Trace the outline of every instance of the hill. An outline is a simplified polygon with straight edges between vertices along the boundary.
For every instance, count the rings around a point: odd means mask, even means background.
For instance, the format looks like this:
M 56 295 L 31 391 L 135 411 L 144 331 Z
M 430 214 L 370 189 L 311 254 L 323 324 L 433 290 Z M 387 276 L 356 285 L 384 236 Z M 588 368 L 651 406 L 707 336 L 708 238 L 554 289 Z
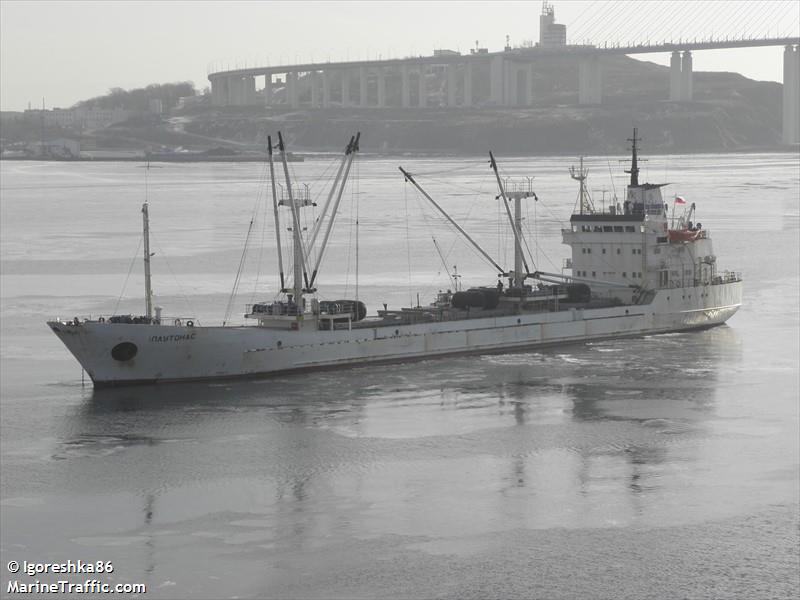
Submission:
M 782 86 L 778 83 L 753 81 L 735 73 L 694 72 L 694 99 L 690 102 L 669 102 L 669 68 L 624 56 L 604 57 L 602 105 L 580 107 L 577 102 L 578 58 L 566 57 L 539 61 L 534 74 L 534 106 L 519 108 L 449 108 L 433 106 L 425 109 L 331 107 L 327 109 L 292 110 L 285 105 L 213 108 L 208 95 L 197 95 L 189 83 L 154 85 L 136 91 L 112 90 L 109 95 L 81 102 L 79 106 L 146 111 L 151 97 L 160 99 L 166 112 L 161 117 L 143 112 L 127 121 L 81 135 L 82 149 L 166 150 L 179 146 L 195 150 L 222 147 L 263 151 L 267 135 L 281 130 L 296 151 L 338 151 L 353 132 L 362 131 L 362 152 L 480 154 L 489 149 L 506 154 L 604 154 L 624 152 L 631 125 L 639 126 L 647 152 L 682 153 L 781 149 Z M 432 104 L 443 95 L 444 81 L 441 73 L 430 82 Z M 387 98 L 399 104 L 399 82 L 391 77 L 387 82 Z M 26 133 L 29 139 L 38 139 L 42 132 L 37 118 Z M 9 140 L 22 125 L 3 123 L 3 135 Z M 54 130 L 45 135 L 64 136 L 70 132 Z M 476 77 L 476 86 L 486 81 L 486 77 Z M 187 96 L 191 101 L 178 103 L 178 98 Z
M 578 62 L 574 57 L 543 61 L 534 73 L 535 105 L 523 108 L 441 108 L 415 109 L 339 108 L 293 111 L 278 106 L 213 109 L 209 107 L 185 113 L 181 128 L 188 133 L 263 147 L 266 134 L 281 129 L 299 150 L 338 149 L 353 130 L 362 130 L 365 151 L 402 152 L 480 153 L 489 148 L 512 154 L 603 153 L 625 151 L 627 133 L 634 123 L 641 128 L 649 152 L 694 152 L 775 149 L 780 147 L 782 87 L 779 83 L 753 81 L 735 73 L 694 73 L 694 100 L 690 102 L 668 102 L 669 68 L 621 56 L 604 59 L 603 103 L 598 106 L 578 106 L 577 101 Z M 389 83 L 388 98 L 400 92 Z

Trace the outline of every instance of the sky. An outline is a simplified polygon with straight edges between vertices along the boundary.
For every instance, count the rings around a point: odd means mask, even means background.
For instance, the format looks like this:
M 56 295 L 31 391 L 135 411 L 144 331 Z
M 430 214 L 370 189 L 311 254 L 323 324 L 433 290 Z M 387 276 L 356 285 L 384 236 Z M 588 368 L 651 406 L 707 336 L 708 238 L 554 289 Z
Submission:
M 68 107 L 80 100 L 104 94 L 114 87 L 129 89 L 159 83 L 191 80 L 200 90 L 208 85 L 207 73 L 235 67 L 428 55 L 437 47 L 468 52 L 477 42 L 491 51 L 502 50 L 508 35 L 512 46 L 538 39 L 540 1 L 344 1 L 245 2 L 191 1 L 32 1 L 0 0 L 0 110 L 23 110 L 29 106 Z M 552 0 L 557 22 L 566 24 L 568 41 L 602 43 L 719 36 L 800 36 L 800 4 L 793 0 L 668 0 Z M 735 71 L 757 80 L 782 81 L 782 47 L 693 52 L 694 71 Z M 636 57 L 667 65 L 668 53 Z

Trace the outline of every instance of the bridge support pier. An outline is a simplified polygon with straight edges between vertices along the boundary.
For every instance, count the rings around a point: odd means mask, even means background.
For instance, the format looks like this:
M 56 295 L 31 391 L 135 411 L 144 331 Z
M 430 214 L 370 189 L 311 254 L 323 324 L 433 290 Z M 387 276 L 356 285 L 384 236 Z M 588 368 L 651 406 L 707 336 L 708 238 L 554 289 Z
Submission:
M 518 76 L 519 70 L 516 64 L 510 61 L 506 63 L 505 84 L 504 96 L 505 94 L 504 105 L 507 106 L 515 106 L 519 104 L 518 99 Z
M 229 96 L 229 105 L 240 106 L 243 104 L 243 82 L 241 77 L 230 77 L 228 82 Z
M 693 97 L 693 69 L 691 52 L 687 50 L 682 52 L 676 50 L 672 52 L 670 61 L 669 98 L 670 101 L 692 101 Z
M 386 106 L 386 77 L 385 68 L 378 68 L 377 87 L 377 103 L 378 107 L 382 108 Z
M 211 80 L 211 88 L 212 106 L 225 106 L 227 103 L 227 79 L 225 78 L 218 77 Z
M 401 104 L 402 108 L 410 108 L 410 83 L 409 68 L 407 64 L 403 64 L 400 68 L 401 72 Z
M 420 64 L 419 68 L 418 89 L 418 105 L 421 109 L 427 107 L 427 95 L 426 72 L 426 67 L 424 64 Z
M 579 62 L 579 104 L 583 105 L 598 104 L 602 103 L 602 74 L 600 61 L 600 57 L 596 55 L 590 55 Z
M 464 78 L 463 82 L 464 86 L 463 105 L 465 107 L 471 107 L 473 103 L 472 95 L 473 81 L 472 83 L 473 75 L 473 62 L 469 62 L 464 65 Z
M 681 61 L 680 52 L 676 50 L 672 52 L 670 62 L 669 97 L 669 101 L 680 101 L 682 96 L 681 89 Z
M 502 56 L 493 56 L 490 66 L 490 103 L 496 106 L 503 106 L 505 103 L 505 62 Z
M 239 91 L 239 79 L 235 77 L 228 77 L 226 84 L 227 92 L 227 96 L 226 105 L 231 106 L 236 106 L 238 103 Z
M 448 64 L 445 69 L 446 87 L 446 107 L 456 107 L 456 64 Z
M 795 47 L 788 45 L 784 49 L 783 78 L 782 140 L 784 144 L 791 145 L 800 143 L 800 46 Z
M 686 50 L 683 53 L 681 64 L 681 100 L 686 101 L 692 101 L 693 97 L 693 72 L 692 55 L 690 51 Z
M 317 108 L 319 105 L 319 87 L 318 74 L 316 71 L 306 72 L 306 79 L 309 83 L 310 97 L 310 104 L 312 108 Z
M 330 73 L 326 70 L 321 71 L 322 95 L 322 108 L 330 108 Z
M 248 106 L 257 104 L 255 89 L 255 80 L 254 76 L 241 76 L 230 79 L 228 88 L 233 90 L 233 101 L 230 103 L 236 106 Z
M 534 71 L 534 67 L 533 63 L 529 63 L 526 70 L 526 106 L 532 106 L 534 102 L 533 77 Z
M 264 88 L 263 92 L 264 98 L 264 106 L 271 106 L 274 102 L 273 93 L 272 74 L 267 74 L 264 78 Z
M 368 90 L 368 73 L 367 68 L 362 66 L 363 67 L 359 67 L 359 101 L 360 107 L 364 108 L 368 106 L 368 100 L 367 96 Z
M 311 99 L 311 108 L 317 108 L 320 106 L 319 91 L 319 73 L 316 71 L 312 71 L 307 74 L 307 77 L 310 85 Z
M 346 107 L 350 106 L 350 72 L 347 68 L 341 71 L 341 106 Z
M 288 72 L 286 76 L 287 104 L 293 109 L 297 109 L 299 106 L 299 102 L 297 84 L 297 72 Z

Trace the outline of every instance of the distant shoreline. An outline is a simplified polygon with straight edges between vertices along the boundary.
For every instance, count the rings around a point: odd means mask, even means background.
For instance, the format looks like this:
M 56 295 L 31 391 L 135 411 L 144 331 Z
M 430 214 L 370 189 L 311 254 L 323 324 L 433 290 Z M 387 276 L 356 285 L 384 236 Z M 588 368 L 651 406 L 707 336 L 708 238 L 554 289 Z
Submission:
M 7 157 L 0 156 L 0 161 L 19 162 L 91 163 L 122 162 L 181 164 L 210 163 L 265 163 L 268 156 L 232 156 L 199 158 L 195 157 L 175 159 L 159 157 L 155 158 L 144 156 L 111 156 L 68 158 Z M 736 154 L 796 154 L 800 159 L 800 144 L 793 146 L 762 147 L 678 152 L 671 152 L 655 149 L 649 152 L 649 156 L 689 156 Z M 390 157 L 429 158 L 484 158 L 484 153 L 413 151 L 396 150 L 391 152 L 360 152 L 361 159 L 378 159 Z M 316 151 L 308 150 L 301 156 L 297 156 L 288 162 L 310 162 L 316 159 L 326 159 L 340 153 L 333 150 Z M 544 157 L 548 156 L 559 157 L 573 157 L 579 154 L 567 152 L 532 152 L 523 154 L 519 153 L 502 154 L 507 158 Z M 590 152 L 582 155 L 588 157 L 626 156 L 618 153 L 602 154 Z
M 149 157 L 145 155 L 139 156 L 109 156 L 66 158 L 21 157 L 16 156 L 6 157 L 0 156 L 0 160 L 7 161 L 52 162 L 64 163 L 87 162 L 126 162 L 161 163 L 244 163 L 255 162 L 262 163 L 267 161 L 267 156 L 236 156 L 175 158 L 159 157 Z M 305 157 L 290 158 L 288 162 L 303 162 Z

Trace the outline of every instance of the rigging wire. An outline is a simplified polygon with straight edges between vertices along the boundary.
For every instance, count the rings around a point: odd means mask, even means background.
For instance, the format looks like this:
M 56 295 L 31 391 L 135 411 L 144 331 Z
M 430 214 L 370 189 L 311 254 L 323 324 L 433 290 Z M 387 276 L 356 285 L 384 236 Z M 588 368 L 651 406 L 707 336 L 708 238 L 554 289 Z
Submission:
M 606 155 L 606 159 L 609 172 L 609 175 L 612 187 L 613 198 L 615 205 L 618 200 L 614 180 L 614 178 L 608 155 Z
M 495 272 L 496 268 L 488 258 L 476 250 L 473 245 L 468 245 L 468 248 L 478 257 L 492 267 Z M 450 249 L 448 255 L 455 245 L 465 233 L 459 231 L 459 236 L 455 237 Z M 461 220 L 462 222 L 467 220 L 475 205 L 474 200 L 466 215 Z M 448 226 L 458 231 L 458 229 L 451 222 L 447 221 L 446 222 Z M 415 189 L 418 194 L 422 195 L 421 191 Z
M 424 204 L 422 204 L 419 193 L 414 196 L 419 210 L 429 234 L 430 234 L 434 245 L 441 260 L 444 268 L 444 272 L 447 276 L 449 283 L 453 283 L 456 288 L 458 282 L 449 276 L 449 266 L 445 256 L 442 252 L 441 248 L 436 239 L 429 221 Z M 426 290 L 431 287 L 432 279 L 426 286 Z M 440 272 L 437 276 L 441 276 Z
M 246 237 L 244 246 L 235 278 L 233 287 L 226 309 L 225 315 L 222 324 L 223 328 L 226 325 L 231 314 L 233 302 L 239 286 L 241 274 L 246 260 L 246 255 L 250 237 L 255 219 L 255 215 L 252 216 L 250 221 Z
M 351 256 L 353 249 L 353 239 L 354 221 L 352 217 L 354 213 L 354 207 L 356 200 L 356 194 L 353 188 L 351 186 L 350 223 L 350 227 L 348 231 L 348 243 L 346 265 L 347 265 L 346 270 L 344 296 L 346 297 L 348 293 L 351 264 Z
M 269 196 L 267 192 L 267 180 L 268 165 L 265 163 L 263 167 L 261 178 L 260 180 L 262 185 L 258 188 L 257 201 L 263 209 L 262 216 L 260 220 L 261 234 L 261 238 L 256 269 L 256 275 L 251 296 L 251 305 L 254 301 L 258 291 L 264 248 L 267 220 L 267 200 Z M 259 196 L 263 196 L 263 202 L 259 202 Z
M 408 202 L 407 194 L 408 186 L 408 181 L 404 187 L 404 197 L 405 219 L 406 244 L 407 256 L 408 282 L 408 290 L 410 302 L 409 306 L 413 306 L 413 300 L 411 288 L 412 273 L 411 268 L 411 260 L 410 237 L 409 225 Z
M 170 264 L 166 254 L 158 242 L 151 229 L 150 234 L 151 239 L 153 240 L 158 251 L 169 271 L 178 288 L 180 294 L 191 314 L 191 316 L 197 320 L 199 325 L 199 319 L 197 319 L 197 315 L 184 289 Z
M 431 236 L 435 248 L 444 268 L 444 273 L 449 273 L 449 267 L 440 247 L 434 235 Z M 455 280 L 453 280 L 454 286 L 454 290 L 458 292 L 457 287 L 455 284 Z
M 139 239 L 136 250 L 131 260 L 127 274 L 119 297 L 116 303 L 112 314 L 116 315 L 118 309 L 126 288 L 135 263 L 139 255 L 139 251 L 141 247 L 143 240 L 144 233 L 139 235 Z
M 359 208 L 360 204 L 359 201 L 360 195 L 357 193 L 353 193 L 354 188 L 351 185 L 351 196 L 355 196 L 355 228 L 356 232 L 355 265 L 355 300 L 359 301 Z M 356 180 L 356 186 L 358 186 L 360 179 L 360 165 L 358 161 L 356 161 L 356 172 L 355 176 Z M 357 160 L 355 156 L 353 160 Z
M 539 250 L 540 251 L 548 263 L 552 266 L 554 270 L 558 270 L 559 268 L 541 246 L 536 238 L 533 234 L 529 226 L 525 225 L 526 229 L 529 235 L 533 238 L 535 247 L 537 248 L 537 258 Z

